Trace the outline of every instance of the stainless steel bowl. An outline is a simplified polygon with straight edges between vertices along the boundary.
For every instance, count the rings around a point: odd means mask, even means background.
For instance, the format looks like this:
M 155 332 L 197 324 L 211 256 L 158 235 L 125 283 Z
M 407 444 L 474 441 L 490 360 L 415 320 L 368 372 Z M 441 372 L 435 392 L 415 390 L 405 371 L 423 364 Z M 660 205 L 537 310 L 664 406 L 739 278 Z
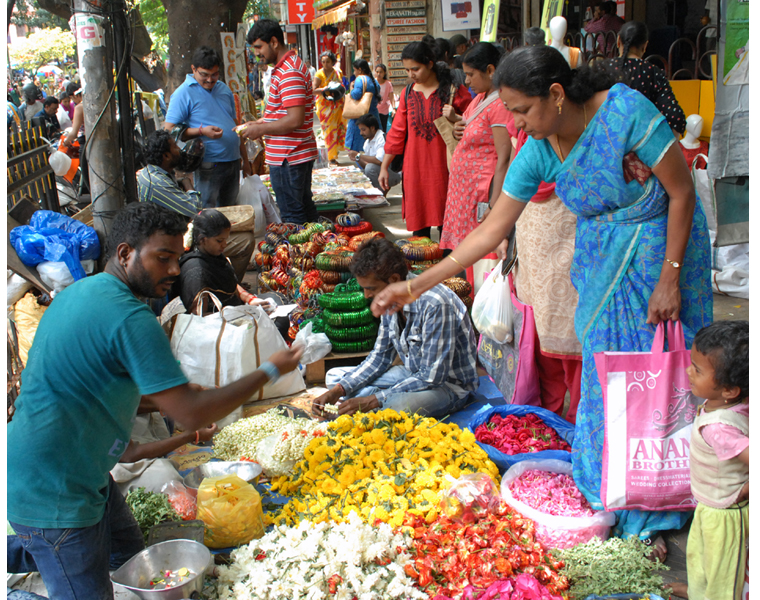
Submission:
M 114 584 L 130 591 L 145 600 L 181 600 L 195 597 L 202 592 L 205 571 L 211 566 L 212 557 L 210 551 L 202 544 L 189 540 L 171 540 L 153 545 L 140 552 L 112 574 L 111 579 Z M 150 581 L 168 570 L 176 571 L 184 567 L 195 573 L 188 580 L 175 587 L 159 590 L 150 589 Z
M 183 482 L 190 492 L 197 495 L 197 491 L 203 479 L 210 477 L 217 477 L 232 474 L 236 474 L 242 479 L 250 483 L 256 483 L 262 473 L 262 469 L 259 464 L 245 461 L 236 462 L 226 461 L 212 461 L 195 468 L 187 475 L 184 478 Z

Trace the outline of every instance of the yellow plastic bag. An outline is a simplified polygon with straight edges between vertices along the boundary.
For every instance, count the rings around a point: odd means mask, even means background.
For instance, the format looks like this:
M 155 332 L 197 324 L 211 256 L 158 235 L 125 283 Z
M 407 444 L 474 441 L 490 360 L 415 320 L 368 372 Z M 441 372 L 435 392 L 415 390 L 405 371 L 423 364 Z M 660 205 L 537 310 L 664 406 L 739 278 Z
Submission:
M 260 537 L 264 534 L 263 512 L 260 496 L 254 486 L 246 482 L 236 474 L 207 478 L 202 481 L 197 494 L 197 518 L 203 521 L 205 525 L 204 544 L 211 548 L 224 548 L 238 546 Z

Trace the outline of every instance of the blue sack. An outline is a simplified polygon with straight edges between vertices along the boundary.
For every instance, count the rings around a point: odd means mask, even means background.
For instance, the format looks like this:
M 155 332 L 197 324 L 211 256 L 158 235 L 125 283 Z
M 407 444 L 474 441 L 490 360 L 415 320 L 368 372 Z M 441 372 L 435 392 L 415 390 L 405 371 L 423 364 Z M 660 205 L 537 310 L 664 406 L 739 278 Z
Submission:
M 474 414 L 467 427 L 474 433 L 477 427 L 489 421 L 493 415 L 508 416 L 506 415 L 524 416 L 530 414 L 536 414 L 546 425 L 555 429 L 559 436 L 572 446 L 574 439 L 574 426 L 554 413 L 543 408 L 529 405 L 522 405 L 509 404 L 492 407 L 485 407 Z M 487 453 L 489 458 L 495 463 L 502 475 L 513 465 L 525 460 L 540 460 L 553 459 L 571 463 L 570 452 L 562 450 L 547 450 L 538 452 L 509 455 L 502 452 L 490 445 L 477 442 L 480 447 Z
M 28 266 L 34 266 L 45 261 L 64 261 L 75 281 L 86 277 L 81 260 L 96 260 L 100 255 L 100 242 L 94 229 L 70 217 L 52 211 L 40 210 L 34 213 L 29 225 L 16 227 L 10 231 L 10 241 L 22 262 Z
M 663 600 L 663 598 L 654 594 L 648 594 L 644 595 L 640 594 L 615 594 L 606 596 L 591 595 L 586 597 L 585 600 L 640 600 L 648 598 L 650 600 Z

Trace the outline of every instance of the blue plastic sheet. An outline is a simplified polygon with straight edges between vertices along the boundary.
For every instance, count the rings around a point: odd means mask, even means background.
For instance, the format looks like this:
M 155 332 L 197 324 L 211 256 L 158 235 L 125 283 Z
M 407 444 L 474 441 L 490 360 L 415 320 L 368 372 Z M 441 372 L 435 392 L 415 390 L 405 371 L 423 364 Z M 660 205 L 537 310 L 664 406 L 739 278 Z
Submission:
M 554 428 L 559 436 L 572 446 L 574 438 L 574 426 L 551 411 L 536 406 L 507 404 L 493 407 L 484 407 L 473 416 L 468 426 L 473 433 L 478 426 L 489 421 L 493 415 L 508 416 L 506 415 L 524 416 L 528 414 L 535 414 L 542 419 L 547 426 Z M 571 462 L 570 452 L 561 450 L 547 450 L 539 452 L 508 455 L 487 444 L 478 443 L 486 452 L 499 469 L 500 473 L 504 474 L 512 465 L 525 460 L 537 460 L 554 459 L 566 462 Z
M 94 229 L 70 217 L 52 211 L 40 210 L 33 214 L 30 224 L 14 228 L 10 233 L 10 240 L 20 259 L 26 266 L 34 266 L 45 261 L 65 262 L 75 281 L 87 276 L 81 264 L 81 260 L 96 260 L 100 255 L 100 243 Z
M 643 599 L 656 600 L 663 600 L 663 598 L 657 595 L 653 594 L 648 594 L 644 595 L 638 594 L 616 594 L 606 596 L 590 595 L 584 600 L 639 600 Z

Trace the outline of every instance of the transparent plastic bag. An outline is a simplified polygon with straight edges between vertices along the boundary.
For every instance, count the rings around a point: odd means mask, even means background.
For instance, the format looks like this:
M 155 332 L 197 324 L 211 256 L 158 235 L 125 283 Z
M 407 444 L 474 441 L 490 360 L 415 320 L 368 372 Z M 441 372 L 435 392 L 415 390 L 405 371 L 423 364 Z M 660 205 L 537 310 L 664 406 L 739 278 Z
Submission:
M 170 503 L 176 512 L 181 516 L 183 520 L 192 520 L 196 519 L 197 506 L 195 496 L 189 491 L 185 485 L 177 481 L 170 481 L 161 487 L 161 493 L 167 495 Z
M 255 455 L 255 461 L 261 466 L 264 473 L 267 477 L 278 477 L 284 475 L 290 474 L 297 461 L 290 459 L 282 459 L 275 457 L 275 448 L 282 438 L 282 430 L 261 440 L 257 447 Z
M 456 479 L 447 474 L 447 478 L 451 483 L 451 487 L 442 495 L 441 506 L 444 514 L 453 520 L 468 523 L 474 523 L 491 511 L 500 501 L 499 491 L 490 476 L 484 473 L 475 473 L 473 474 L 465 474 Z
M 525 472 L 532 469 L 554 473 L 572 475 L 572 463 L 551 459 L 549 460 L 528 460 L 517 463 L 511 467 L 503 477 L 501 483 L 501 495 L 505 502 L 525 517 L 535 522 L 535 539 L 547 549 L 563 549 L 587 542 L 597 536 L 603 541 L 608 538 L 610 529 L 615 523 L 615 515 L 609 512 L 600 511 L 589 517 L 578 517 L 551 515 L 539 511 L 516 499 L 509 488 L 509 484 Z
M 235 474 L 217 477 L 205 478 L 198 489 L 197 502 L 197 518 L 203 521 L 205 525 L 204 545 L 211 548 L 225 548 L 243 545 L 264 535 L 263 511 L 260 495 L 253 485 L 246 482 Z
M 500 262 L 487 279 L 476 295 L 473 304 L 471 315 L 474 326 L 481 334 L 499 343 L 510 343 L 514 340 L 513 311 L 509 280 L 508 276 L 501 274 L 503 262 Z
M 310 321 L 298 331 L 294 343 L 297 345 L 302 345 L 304 349 L 300 362 L 305 365 L 313 363 L 327 356 L 332 351 L 332 346 L 326 334 L 322 333 L 312 333 L 312 324 Z

